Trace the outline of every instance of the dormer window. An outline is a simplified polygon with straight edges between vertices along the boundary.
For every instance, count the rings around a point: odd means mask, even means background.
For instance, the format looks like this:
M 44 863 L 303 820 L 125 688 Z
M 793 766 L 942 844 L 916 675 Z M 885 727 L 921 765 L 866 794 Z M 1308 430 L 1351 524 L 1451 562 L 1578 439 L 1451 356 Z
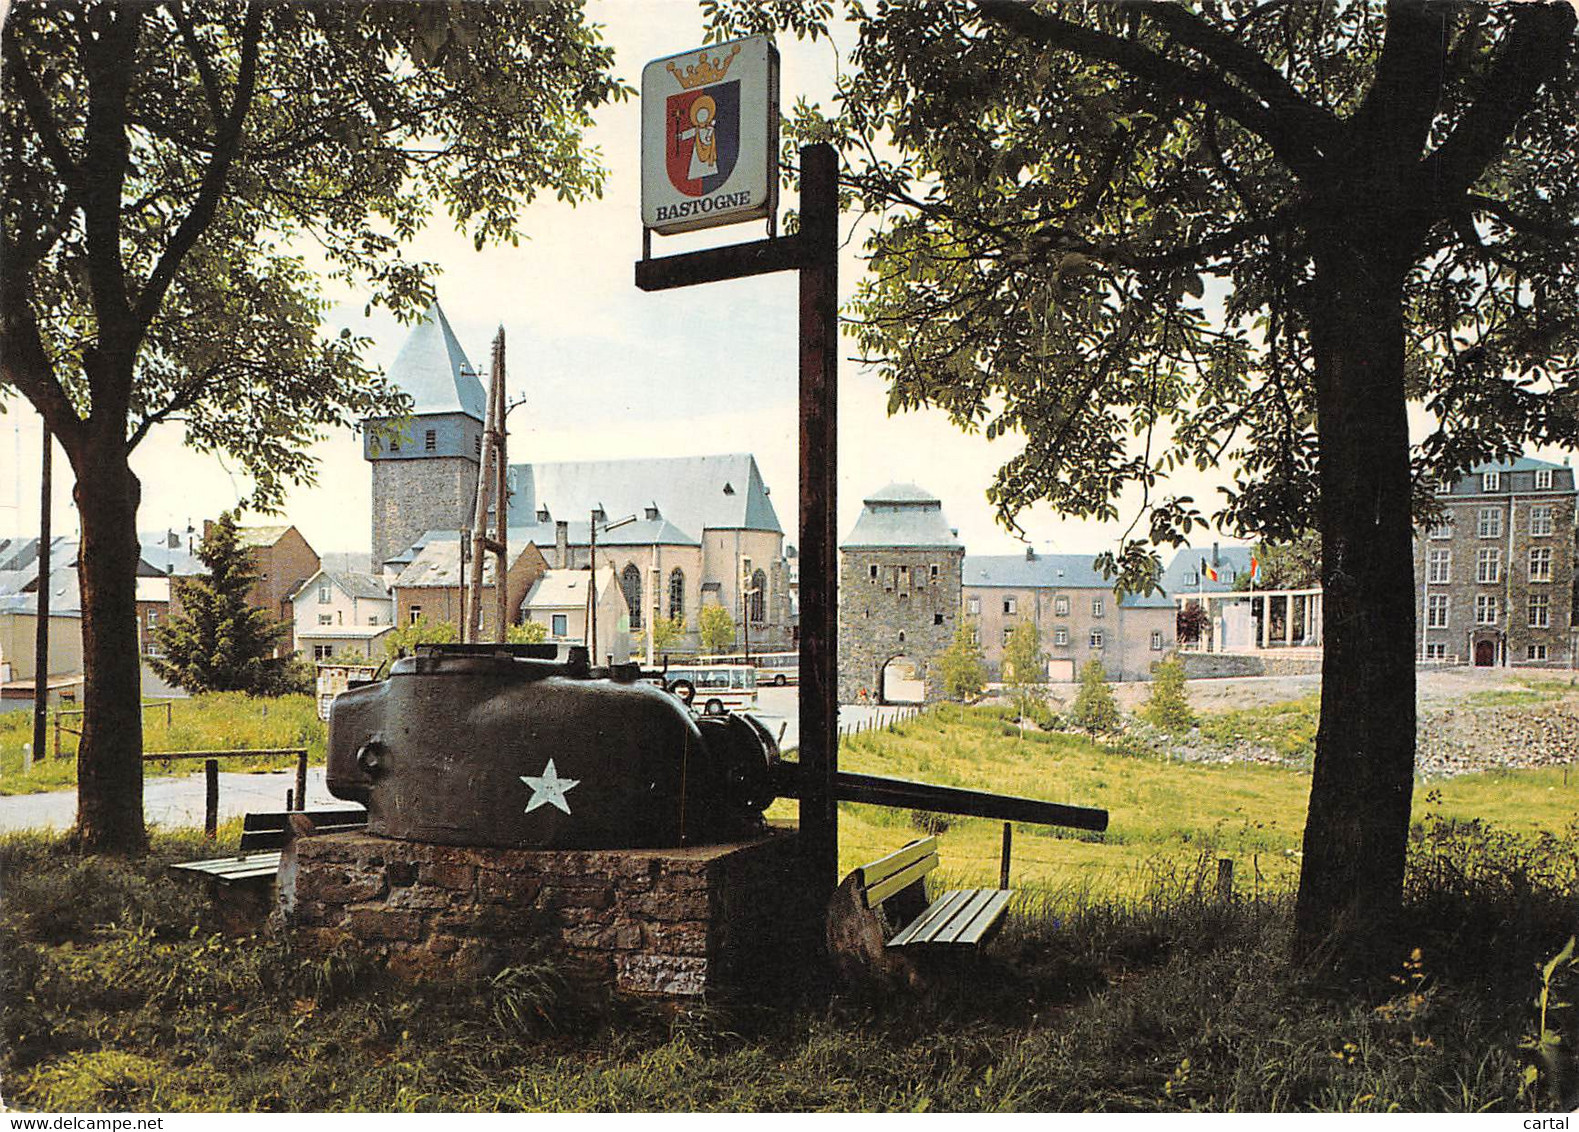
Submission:
M 1494 493 L 1500 490 L 1500 472 L 1487 472 L 1482 475 L 1482 489 L 1483 493 Z
M 538 509 L 536 513 L 536 519 L 539 524 L 545 524 L 551 521 L 550 512 L 546 506 Z
M 645 519 L 649 521 L 655 521 L 659 519 L 660 515 L 659 510 L 656 505 L 650 505 L 645 510 Z
M 1537 469 L 1534 474 L 1534 486 L 1536 490 L 1551 490 L 1553 481 L 1552 469 Z

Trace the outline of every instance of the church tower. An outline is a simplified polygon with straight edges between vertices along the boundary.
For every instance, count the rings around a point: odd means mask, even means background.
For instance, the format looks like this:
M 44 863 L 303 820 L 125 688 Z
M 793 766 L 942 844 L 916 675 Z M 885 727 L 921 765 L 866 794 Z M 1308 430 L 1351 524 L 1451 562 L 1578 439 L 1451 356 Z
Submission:
M 365 420 L 364 457 L 372 464 L 372 566 L 376 573 L 387 560 L 407 549 L 427 530 L 457 531 L 470 525 L 474 506 L 486 404 L 484 386 L 463 351 L 436 300 L 403 344 L 388 372 L 390 382 L 412 398 L 411 417 L 393 425 L 388 417 Z

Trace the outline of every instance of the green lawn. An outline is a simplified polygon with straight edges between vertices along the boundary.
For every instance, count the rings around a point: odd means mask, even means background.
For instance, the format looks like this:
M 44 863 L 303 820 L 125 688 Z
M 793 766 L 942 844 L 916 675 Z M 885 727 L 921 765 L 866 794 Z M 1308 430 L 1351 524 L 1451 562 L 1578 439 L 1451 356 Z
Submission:
M 169 701 L 169 725 L 163 700 L 144 706 L 144 748 L 149 753 L 160 751 L 260 749 L 308 747 L 310 763 L 323 763 L 326 738 L 325 725 L 317 718 L 314 697 L 302 695 L 258 699 L 238 693 L 214 693 Z M 23 744 L 32 741 L 32 712 L 16 711 L 0 714 L 0 795 L 74 789 L 76 736 L 63 732 L 62 757 L 36 760 L 31 773 L 23 775 Z M 294 765 L 293 759 L 248 759 L 221 759 L 222 771 L 258 771 Z M 145 763 L 145 775 L 187 775 L 201 770 L 200 762 Z M 65 726 L 79 728 L 81 716 L 63 716 Z M 47 742 L 53 744 L 53 726 Z
M 1245 764 L 1202 765 L 1131 754 L 1076 734 L 1020 732 L 996 709 L 945 707 L 889 731 L 867 733 L 842 741 L 841 768 L 1108 809 L 1111 821 L 1104 836 L 1018 825 L 1014 837 L 1013 880 L 1111 894 L 1136 894 L 1152 883 L 1158 858 L 1176 858 L 1181 850 L 1234 858 L 1240 887 L 1287 888 L 1295 881 L 1310 785 L 1307 771 Z M 1465 776 L 1416 787 L 1416 819 L 1429 813 L 1460 820 L 1482 818 L 1517 834 L 1564 831 L 1579 808 L 1579 767 L 1564 787 L 1561 767 Z M 843 803 L 840 808 L 840 867 L 846 870 L 900 846 L 922 827 L 908 812 Z M 1002 823 L 983 819 L 949 817 L 939 842 L 943 870 L 967 883 L 995 883 Z M 769 816 L 793 818 L 795 803 L 780 801 Z M 1244 713 L 1259 723 L 1276 717 L 1271 708 Z

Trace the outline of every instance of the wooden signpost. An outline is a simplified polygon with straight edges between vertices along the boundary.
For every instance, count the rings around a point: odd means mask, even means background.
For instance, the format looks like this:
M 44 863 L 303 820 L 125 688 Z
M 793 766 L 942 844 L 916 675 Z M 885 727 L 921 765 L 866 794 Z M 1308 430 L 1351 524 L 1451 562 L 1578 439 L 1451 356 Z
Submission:
M 790 270 L 799 272 L 800 532 L 800 831 L 808 895 L 824 902 L 837 884 L 837 825 L 834 781 L 837 770 L 837 491 L 837 156 L 831 145 L 819 144 L 801 148 L 800 230 L 796 234 L 657 258 L 651 257 L 651 226 L 643 228 L 643 258 L 635 264 L 635 284 L 644 291 L 658 291 Z M 667 157 L 669 169 L 691 171 L 682 160 L 694 153 L 678 143 L 685 120 L 676 115 L 676 124 L 665 134 L 661 123 L 643 135 L 644 190 L 649 173 L 655 182 Z M 770 92 L 765 120 L 733 123 L 740 139 L 765 130 L 768 154 L 776 151 L 777 71 L 773 65 L 764 77 Z M 669 89 L 659 85 L 678 70 L 659 59 L 644 74 L 643 103 L 657 107 Z M 703 64 L 713 82 L 730 77 L 720 62 L 728 52 L 748 60 L 754 55 L 749 40 L 742 52 L 729 43 L 710 50 L 718 59 Z M 717 168 L 727 165 L 730 123 L 719 113 Z M 742 192 L 725 176 L 715 190 L 727 198 Z M 701 208 L 716 188 L 703 178 L 697 199 Z M 669 185 L 689 193 L 683 174 L 673 173 Z M 755 152 L 747 141 L 740 141 L 741 153 Z M 741 102 L 751 105 L 749 89 Z

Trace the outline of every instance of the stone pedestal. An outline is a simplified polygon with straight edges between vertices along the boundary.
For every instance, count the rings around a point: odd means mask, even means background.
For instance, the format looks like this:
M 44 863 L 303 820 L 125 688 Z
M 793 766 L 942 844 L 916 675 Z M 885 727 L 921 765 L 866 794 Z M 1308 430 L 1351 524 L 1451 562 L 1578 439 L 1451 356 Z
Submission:
M 348 938 L 401 974 L 418 977 L 437 974 L 485 975 L 528 955 L 560 954 L 577 973 L 626 993 L 689 996 L 727 987 L 748 987 L 766 971 L 805 969 L 809 945 L 821 932 L 821 910 L 809 906 L 796 881 L 797 836 L 793 830 L 775 829 L 751 841 L 684 848 L 615 850 L 517 850 L 439 845 L 350 833 L 300 837 L 284 852 L 278 897 L 284 924 L 308 950 L 326 949 Z

